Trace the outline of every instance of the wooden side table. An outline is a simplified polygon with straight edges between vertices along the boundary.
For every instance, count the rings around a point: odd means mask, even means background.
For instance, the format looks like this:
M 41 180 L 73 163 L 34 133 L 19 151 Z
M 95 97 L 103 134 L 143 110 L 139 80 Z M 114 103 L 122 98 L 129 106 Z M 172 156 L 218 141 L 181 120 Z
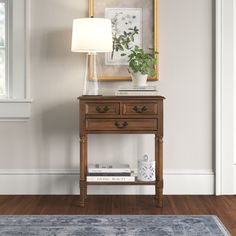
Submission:
M 155 195 L 158 207 L 163 207 L 163 103 L 164 97 L 160 96 L 84 96 L 78 98 L 80 102 L 80 205 L 84 207 L 87 196 L 87 185 L 155 185 Z M 136 182 L 86 182 L 88 160 L 87 155 L 87 149 L 88 141 L 87 136 L 92 133 L 95 134 L 113 133 L 118 134 L 155 134 L 155 140 L 156 181 L 148 182 L 134 181 Z

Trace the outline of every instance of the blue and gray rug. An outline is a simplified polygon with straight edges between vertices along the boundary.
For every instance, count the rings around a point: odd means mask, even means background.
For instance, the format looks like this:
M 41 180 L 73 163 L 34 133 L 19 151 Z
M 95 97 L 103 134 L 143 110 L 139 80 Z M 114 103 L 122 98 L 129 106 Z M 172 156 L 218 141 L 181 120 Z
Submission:
M 156 215 L 148 216 L 82 216 L 76 215 L 74 216 L 0 216 L 0 236 L 7 236 L 17 235 L 28 236 L 40 235 L 45 236 L 51 236 L 55 235 L 62 236 L 100 236 L 127 235 L 164 236 L 226 236 L 230 235 L 216 216 L 154 216 Z

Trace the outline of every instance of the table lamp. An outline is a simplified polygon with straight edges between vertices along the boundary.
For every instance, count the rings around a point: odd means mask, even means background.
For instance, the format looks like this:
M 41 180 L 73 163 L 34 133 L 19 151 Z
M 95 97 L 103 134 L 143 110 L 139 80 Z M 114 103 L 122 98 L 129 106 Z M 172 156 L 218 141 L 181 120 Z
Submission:
M 112 52 L 112 28 L 110 19 L 100 18 L 82 18 L 73 20 L 72 43 L 71 48 L 72 52 L 87 53 L 86 58 L 86 66 L 84 82 L 83 95 L 99 95 L 99 91 L 97 74 L 96 65 L 96 57 L 97 53 Z

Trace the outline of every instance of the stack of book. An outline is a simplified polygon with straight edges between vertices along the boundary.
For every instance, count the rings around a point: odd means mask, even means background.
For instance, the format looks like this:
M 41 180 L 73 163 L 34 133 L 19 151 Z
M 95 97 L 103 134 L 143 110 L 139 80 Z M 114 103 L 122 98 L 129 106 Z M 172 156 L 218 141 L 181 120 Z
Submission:
M 98 164 L 89 164 L 88 168 L 87 179 L 88 182 L 131 182 L 135 181 L 135 177 L 131 170 L 129 165 L 127 164 L 108 165 Z
M 142 86 L 140 87 L 130 86 L 128 87 L 121 87 L 117 90 L 115 95 L 118 96 L 157 96 L 158 94 L 157 88 L 154 86 Z

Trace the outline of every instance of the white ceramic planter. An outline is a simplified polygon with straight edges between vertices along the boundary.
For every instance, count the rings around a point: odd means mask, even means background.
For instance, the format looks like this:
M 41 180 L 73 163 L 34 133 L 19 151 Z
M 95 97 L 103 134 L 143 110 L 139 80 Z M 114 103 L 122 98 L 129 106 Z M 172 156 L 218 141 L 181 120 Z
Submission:
M 148 75 L 146 75 L 148 74 L 144 75 L 139 72 L 137 73 L 132 73 L 132 80 L 133 86 L 138 87 L 146 86 L 147 85 L 147 81 Z

